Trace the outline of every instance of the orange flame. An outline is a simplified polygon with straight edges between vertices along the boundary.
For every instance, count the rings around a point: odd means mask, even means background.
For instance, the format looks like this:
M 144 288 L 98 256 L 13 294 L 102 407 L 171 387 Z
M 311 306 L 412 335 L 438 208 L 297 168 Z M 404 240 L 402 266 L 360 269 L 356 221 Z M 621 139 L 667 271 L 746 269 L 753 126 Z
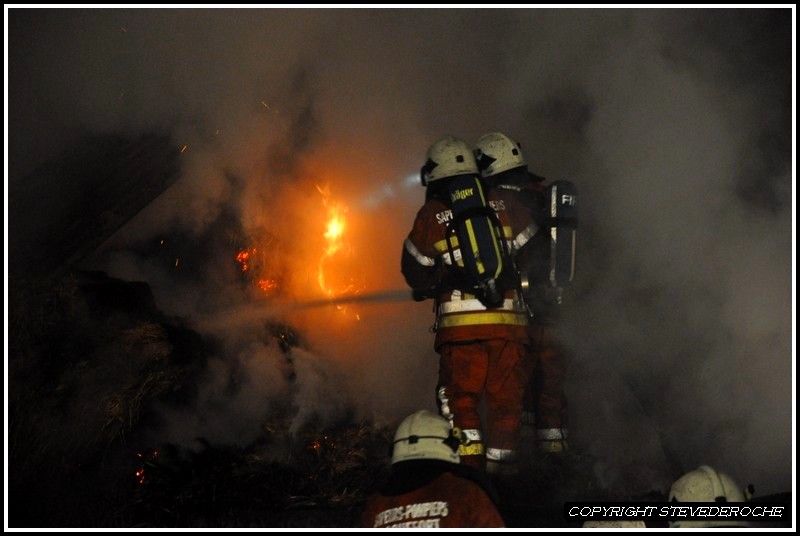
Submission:
M 247 262 L 248 262 L 250 256 L 250 252 L 247 250 L 243 250 L 238 252 L 236 256 L 236 260 L 240 263 L 242 271 L 244 272 L 248 270 L 248 266 Z M 255 253 L 255 249 L 252 251 Z
M 279 285 L 278 280 L 272 278 L 260 277 L 265 271 L 263 258 L 259 261 L 257 256 L 258 248 L 250 248 L 239 251 L 236 255 L 236 260 L 240 265 L 242 272 L 251 272 L 252 276 L 251 280 L 255 280 L 257 287 L 265 293 L 269 294 L 278 289 Z
M 328 216 L 323 236 L 325 240 L 325 245 L 318 264 L 318 283 L 320 288 L 326 296 L 332 299 L 347 294 L 355 294 L 359 291 L 352 277 L 339 267 L 338 273 L 334 274 L 333 262 L 338 256 L 340 261 L 350 257 L 352 253 L 349 242 L 345 238 L 345 232 L 347 228 L 347 221 L 345 216 L 348 210 L 346 206 L 337 202 L 330 202 L 330 190 L 329 185 L 323 188 L 317 185 L 318 190 L 323 198 L 323 205 L 327 207 Z M 336 284 L 331 282 L 335 274 Z M 343 306 L 336 306 L 340 309 L 344 310 Z

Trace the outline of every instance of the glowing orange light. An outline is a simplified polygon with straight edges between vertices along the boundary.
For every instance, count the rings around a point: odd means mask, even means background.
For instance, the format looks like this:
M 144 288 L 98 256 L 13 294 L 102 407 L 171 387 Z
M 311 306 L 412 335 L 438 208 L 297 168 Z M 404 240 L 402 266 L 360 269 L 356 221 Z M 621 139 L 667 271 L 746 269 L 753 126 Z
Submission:
M 309 446 L 316 454 L 321 454 L 323 450 L 336 449 L 336 444 L 330 436 L 326 435 L 322 435 L 322 436 L 314 439 Z
M 248 266 L 247 262 L 250 256 L 250 252 L 247 250 L 243 250 L 238 252 L 236 256 L 236 260 L 241 264 L 241 269 L 243 272 L 248 270 Z
M 323 293 L 331 299 L 350 294 L 358 294 L 358 289 L 346 263 L 352 255 L 350 244 L 344 236 L 347 229 L 347 207 L 339 202 L 331 202 L 330 186 L 321 187 L 317 185 L 317 189 L 322 196 L 322 204 L 328 208 L 328 218 L 325 224 L 325 243 L 317 272 L 317 282 Z M 337 305 L 338 309 L 345 310 L 345 306 Z
M 324 235 L 329 242 L 329 247 L 338 250 L 341 246 L 340 239 L 344 231 L 345 224 L 343 216 L 340 216 L 339 212 L 342 208 L 338 205 L 337 205 L 328 210 L 330 218 L 327 224 L 327 229 Z
M 257 284 L 260 289 L 265 292 L 268 293 L 278 288 L 278 284 L 277 281 L 269 279 L 260 279 Z
M 254 281 L 260 290 L 268 294 L 278 289 L 279 284 L 277 279 L 266 277 L 260 277 L 263 275 L 271 275 L 268 273 L 263 273 L 266 271 L 263 257 L 257 257 L 258 248 L 241 249 L 236 255 L 236 260 L 240 265 L 242 273 L 250 271 L 251 275 L 248 279 Z

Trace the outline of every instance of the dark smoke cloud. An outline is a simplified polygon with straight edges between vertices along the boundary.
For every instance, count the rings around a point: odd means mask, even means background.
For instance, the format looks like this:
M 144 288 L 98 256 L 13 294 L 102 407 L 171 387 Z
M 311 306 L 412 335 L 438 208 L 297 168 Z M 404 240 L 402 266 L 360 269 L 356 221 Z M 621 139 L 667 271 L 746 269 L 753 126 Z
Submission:
M 320 247 L 319 229 L 308 227 L 322 203 L 314 185 L 327 183 L 360 223 L 354 236 L 370 292 L 402 288 L 398 253 L 424 192 L 411 184 L 429 143 L 447 133 L 471 140 L 498 129 L 520 140 L 536 173 L 575 181 L 581 194 L 580 280 L 569 296 L 565 331 L 574 353 L 569 386 L 574 441 L 599 457 L 597 475 L 611 484 L 663 490 L 678 472 L 704 463 L 716 465 L 765 493 L 789 489 L 792 471 L 791 222 L 791 10 L 509 10 L 11 10 L 9 14 L 9 179 L 16 182 L 83 132 L 170 131 L 176 146 L 186 145 L 182 179 L 113 238 L 92 260 L 116 276 L 150 281 L 160 307 L 234 339 L 253 318 L 233 269 L 225 268 L 225 242 L 204 241 L 226 220 L 244 234 L 265 232 L 277 237 L 274 246 L 299 287 L 314 286 L 307 268 L 291 261 L 310 258 Z M 432 319 L 429 304 L 360 305 L 361 321 L 353 326 L 331 308 L 285 312 L 286 319 L 306 335 L 315 357 L 348 371 L 352 395 L 366 412 L 389 420 L 431 403 L 437 364 L 428 327 Z M 220 434 L 244 435 L 269 398 L 287 387 L 279 380 L 249 385 L 204 424 L 191 421 L 173 434 L 188 437 L 206 425 Z M 134 246 L 159 235 L 208 242 L 211 261 L 190 283 L 143 256 Z M 248 374 L 269 377 L 270 365 L 281 357 L 248 350 L 249 334 L 218 362 L 223 369 L 242 362 Z M 225 397 L 211 377 L 199 402 L 212 405 Z M 309 393 L 330 375 L 309 373 L 297 379 Z

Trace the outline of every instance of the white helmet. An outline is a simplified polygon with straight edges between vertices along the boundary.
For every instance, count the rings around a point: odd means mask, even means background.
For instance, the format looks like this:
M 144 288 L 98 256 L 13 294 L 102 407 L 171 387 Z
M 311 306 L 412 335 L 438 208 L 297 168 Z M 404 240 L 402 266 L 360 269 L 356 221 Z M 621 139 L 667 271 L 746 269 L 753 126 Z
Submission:
M 719 472 L 707 465 L 703 465 L 684 475 L 672 484 L 669 494 L 669 502 L 745 502 L 745 497 L 743 492 L 729 475 Z M 723 526 L 745 526 L 747 523 L 739 522 L 682 521 L 671 523 L 672 527 L 700 527 Z
M 475 155 L 482 177 L 490 177 L 508 170 L 528 165 L 522 153 L 521 145 L 504 134 L 498 132 L 494 132 L 482 136 L 477 142 L 475 148 Z
M 478 174 L 478 167 L 473 153 L 468 143 L 463 140 L 450 136 L 445 136 L 430 146 L 427 153 L 427 160 L 421 171 L 421 181 L 424 186 L 437 180 L 454 176 L 466 174 Z
M 392 453 L 392 464 L 409 460 L 438 460 L 458 464 L 460 460 L 458 453 L 459 442 L 455 437 L 449 421 L 428 411 L 421 410 L 405 418 L 398 427 L 394 437 Z

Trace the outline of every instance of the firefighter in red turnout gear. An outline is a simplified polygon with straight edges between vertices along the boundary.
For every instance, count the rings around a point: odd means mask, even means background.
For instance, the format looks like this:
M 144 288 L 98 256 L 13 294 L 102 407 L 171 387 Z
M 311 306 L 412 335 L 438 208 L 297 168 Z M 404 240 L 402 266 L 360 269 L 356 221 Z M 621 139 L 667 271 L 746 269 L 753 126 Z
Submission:
M 483 468 L 487 459 L 489 471 L 513 459 L 517 446 L 523 397 L 527 376 L 524 360 L 527 342 L 527 314 L 517 291 L 518 277 L 510 256 L 530 239 L 535 231 L 528 212 L 512 192 L 497 190 L 484 197 L 473 152 L 467 142 L 446 136 L 432 145 L 421 174 L 423 184 L 427 186 L 426 201 L 418 213 L 402 251 L 402 273 L 418 298 L 434 297 L 436 317 L 434 346 L 440 357 L 437 397 L 441 414 L 461 430 L 467 442 L 458 448 L 462 463 Z M 485 437 L 478 412 L 479 401 L 486 395 L 487 423 Z M 461 210 L 458 204 L 472 200 L 477 205 Z M 487 222 L 493 229 L 494 235 L 485 230 Z M 464 274 L 472 268 L 472 277 Z
M 459 464 L 458 447 L 460 443 L 458 433 L 445 418 L 423 410 L 409 416 L 398 426 L 392 448 L 392 471 L 389 481 L 380 491 L 369 497 L 362 518 L 364 528 L 445 528 L 468 527 L 505 527 L 504 521 L 497 510 L 493 497 L 494 490 L 481 472 L 474 468 Z
M 538 228 L 537 232 L 517 258 L 517 265 L 523 276 L 523 292 L 531 317 L 528 333 L 530 340 L 528 363 L 531 378 L 524 399 L 523 425 L 535 426 L 538 449 L 543 452 L 561 452 L 567 448 L 567 405 L 564 390 L 566 351 L 558 336 L 561 296 L 561 282 L 555 281 L 552 264 L 551 233 L 547 225 L 550 189 L 544 179 L 530 172 L 519 144 L 502 133 L 494 132 L 480 137 L 475 148 L 476 159 L 488 191 L 501 191 L 514 194 L 530 210 L 532 218 Z M 574 242 L 572 266 L 566 266 L 569 272 L 565 279 L 571 279 L 574 271 Z

